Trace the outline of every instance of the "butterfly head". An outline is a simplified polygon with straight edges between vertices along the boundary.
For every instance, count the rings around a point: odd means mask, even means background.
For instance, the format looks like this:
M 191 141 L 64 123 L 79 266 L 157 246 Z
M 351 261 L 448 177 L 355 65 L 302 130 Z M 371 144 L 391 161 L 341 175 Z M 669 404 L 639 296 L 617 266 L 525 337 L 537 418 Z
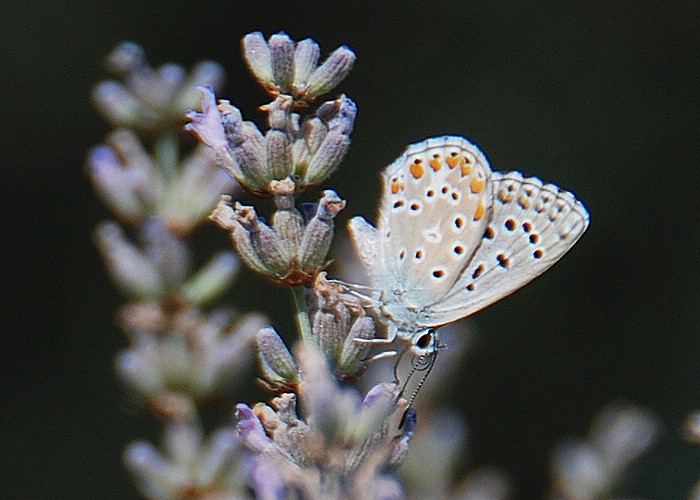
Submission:
M 416 332 L 411 336 L 406 338 L 409 342 L 409 350 L 413 356 L 417 358 L 430 356 L 443 346 L 440 344 L 436 328 L 425 328 Z

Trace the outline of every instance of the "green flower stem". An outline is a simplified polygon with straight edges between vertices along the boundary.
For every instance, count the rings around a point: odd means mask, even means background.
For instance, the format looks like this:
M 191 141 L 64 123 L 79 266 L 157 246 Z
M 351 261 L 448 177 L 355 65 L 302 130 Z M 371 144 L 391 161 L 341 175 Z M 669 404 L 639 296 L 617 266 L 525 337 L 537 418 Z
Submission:
M 295 318 L 299 335 L 303 342 L 306 343 L 311 342 L 312 338 L 312 332 L 308 314 L 306 310 L 306 306 L 304 296 L 304 285 L 291 286 L 292 295 L 294 300 L 295 312 Z

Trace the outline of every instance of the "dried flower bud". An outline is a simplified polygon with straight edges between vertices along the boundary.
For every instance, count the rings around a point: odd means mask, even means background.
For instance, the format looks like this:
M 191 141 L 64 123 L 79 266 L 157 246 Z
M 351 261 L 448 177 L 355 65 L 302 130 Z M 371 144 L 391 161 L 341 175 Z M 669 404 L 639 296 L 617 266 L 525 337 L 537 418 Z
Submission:
M 248 234 L 254 251 L 258 258 L 263 264 L 268 274 L 277 277 L 283 277 L 289 272 L 291 259 L 279 235 L 258 218 L 253 206 L 244 206 L 237 202 L 234 206 L 234 215 L 235 219 Z
M 342 378 L 350 378 L 357 377 L 367 367 L 367 360 L 372 344 L 359 342 L 356 339 L 364 340 L 375 339 L 376 329 L 373 319 L 369 316 L 359 316 L 353 323 L 349 333 L 346 338 L 336 366 L 336 375 Z
M 346 78 L 353 66 L 356 56 L 349 48 L 342 46 L 334 51 L 326 60 L 323 64 L 314 71 L 309 78 L 307 86 L 301 93 L 304 99 L 311 100 L 330 91 Z
M 266 135 L 268 178 L 271 179 L 283 179 L 293 174 L 291 142 L 287 133 L 280 130 L 271 129 Z
M 308 271 L 313 270 L 321 266 L 324 262 L 332 241 L 334 226 L 333 219 L 337 214 L 341 210 L 345 207 L 345 201 L 339 198 L 335 192 L 331 190 L 325 190 L 323 196 L 319 203 L 317 213 L 308 224 L 305 230 L 303 239 L 299 251 L 299 261 L 301 268 Z
M 314 285 L 314 289 L 318 306 L 318 310 L 313 314 L 312 331 L 318 345 L 335 372 L 335 368 L 339 360 L 350 327 L 351 313 L 347 307 L 340 301 L 339 292 L 335 284 L 327 281 L 325 277 L 325 271 L 318 274 Z
M 275 89 L 271 55 L 269 47 L 261 32 L 254 32 L 245 36 L 242 41 L 243 52 L 244 58 L 252 74 L 261 85 L 269 92 Z
M 256 336 L 256 340 L 258 348 L 258 357 L 265 381 L 273 388 L 286 387 L 294 387 L 298 382 L 298 370 L 292 357 L 283 341 L 272 327 L 267 327 L 259 330 Z
M 294 190 L 296 185 L 288 178 L 281 181 L 271 181 L 270 190 L 273 194 L 277 210 L 273 215 L 272 220 L 272 226 L 275 232 L 279 234 L 287 250 L 290 255 L 296 255 L 303 237 L 304 231 L 304 222 L 303 217 L 294 205 Z
M 302 177 L 304 185 L 314 185 L 318 184 L 330 176 L 338 167 L 349 149 L 350 141 L 349 135 L 352 130 L 356 113 L 356 107 L 353 101 L 342 95 L 338 100 L 329 102 L 328 106 L 319 108 L 319 118 L 329 127 L 327 132 L 316 123 L 312 123 L 304 130 L 307 135 L 307 142 L 309 149 L 314 151 Z
M 328 133 L 328 126 L 318 117 L 312 117 L 304 123 L 303 131 L 304 139 L 304 144 L 307 149 L 306 153 L 307 157 L 307 163 L 318 149 Z M 301 159 L 296 161 L 301 164 Z
M 299 94 L 301 90 L 307 86 L 308 79 L 312 73 L 316 68 L 320 54 L 320 49 L 317 43 L 311 39 L 307 38 L 296 45 L 294 56 L 294 68 L 293 91 L 295 94 Z
M 292 81 L 294 68 L 294 42 L 284 33 L 279 33 L 271 36 L 268 42 L 270 53 L 272 70 L 275 83 L 281 93 L 289 93 Z

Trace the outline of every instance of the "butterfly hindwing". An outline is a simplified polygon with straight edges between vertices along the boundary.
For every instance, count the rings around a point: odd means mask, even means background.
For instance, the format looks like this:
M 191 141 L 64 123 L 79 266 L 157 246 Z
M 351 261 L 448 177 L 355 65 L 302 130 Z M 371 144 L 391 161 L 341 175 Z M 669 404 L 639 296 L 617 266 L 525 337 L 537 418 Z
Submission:
M 588 214 L 583 206 L 571 193 L 562 190 L 553 184 L 544 184 L 537 177 L 525 178 L 518 172 L 502 173 L 496 172 L 492 175 L 494 190 L 493 209 L 491 219 L 485 230 L 481 244 L 467 267 L 448 295 L 431 307 L 431 326 L 448 323 L 469 315 L 510 294 L 547 270 L 573 246 L 588 226 Z

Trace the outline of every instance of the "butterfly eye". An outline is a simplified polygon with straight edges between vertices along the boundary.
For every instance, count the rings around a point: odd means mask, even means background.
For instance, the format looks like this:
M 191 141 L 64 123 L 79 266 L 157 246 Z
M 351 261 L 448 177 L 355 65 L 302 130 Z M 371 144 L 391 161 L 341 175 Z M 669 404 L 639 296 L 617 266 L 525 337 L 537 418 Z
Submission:
M 415 343 L 416 346 L 421 349 L 426 349 L 431 345 L 433 336 L 432 331 L 428 331 L 417 339 Z

